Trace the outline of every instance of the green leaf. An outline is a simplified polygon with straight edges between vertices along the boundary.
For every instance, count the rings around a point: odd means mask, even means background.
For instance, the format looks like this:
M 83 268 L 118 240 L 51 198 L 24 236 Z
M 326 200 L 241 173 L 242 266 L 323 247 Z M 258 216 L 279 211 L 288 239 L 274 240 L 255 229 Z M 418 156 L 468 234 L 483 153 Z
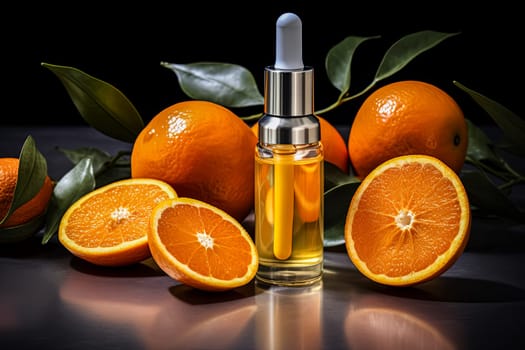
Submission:
M 462 90 L 469 94 L 471 98 L 481 106 L 501 129 L 503 131 L 505 139 L 512 145 L 506 150 L 521 156 L 525 155 L 525 120 L 519 117 L 511 111 L 499 103 L 471 89 L 456 81 L 453 83 Z
M 325 66 L 328 77 L 333 86 L 335 87 L 344 94 L 349 90 L 351 82 L 351 65 L 354 53 L 357 47 L 366 40 L 378 38 L 380 36 L 366 37 L 349 36 L 339 43 L 330 49 L 326 57 Z
M 336 166 L 330 163 L 324 162 L 325 183 L 324 202 L 325 203 L 324 218 L 324 246 L 329 247 L 338 245 L 344 243 L 344 226 L 348 208 L 353 195 L 360 183 L 359 179 L 353 176 L 350 176 L 344 173 Z
M 476 166 L 481 167 L 480 163 L 485 163 L 494 168 L 495 172 L 497 168 L 503 178 L 507 172 L 506 161 L 495 151 L 493 142 L 491 140 L 483 131 L 468 120 L 466 120 L 468 128 L 468 144 L 466 161 L 470 162 Z
M 53 236 L 57 231 L 62 217 L 69 207 L 80 198 L 91 191 L 95 188 L 95 179 L 93 169 L 93 160 L 89 157 L 82 160 L 72 169 L 63 176 L 56 184 L 53 193 L 52 199 L 46 215 L 46 228 L 42 240 L 42 244 L 46 244 Z
M 126 179 L 131 177 L 131 170 L 129 164 L 126 166 L 116 166 L 116 165 L 105 168 L 104 170 L 96 174 L 95 178 L 96 180 L 96 188 L 98 188 L 108 184 L 119 180 Z
M 96 184 L 96 188 L 100 187 L 115 181 L 131 177 L 131 170 L 129 156 L 126 160 L 121 157 L 124 154 L 129 154 L 125 151 L 121 152 L 114 157 L 108 153 L 96 148 L 88 147 L 84 147 L 73 150 L 57 147 L 57 149 L 65 155 L 70 160 L 75 164 L 88 157 L 92 159 L 93 169 L 95 176 Z
M 103 81 L 93 77 L 73 67 L 63 66 L 42 63 L 42 65 L 54 73 L 60 80 L 66 89 L 77 109 L 86 122 L 99 131 L 110 137 L 126 142 L 133 142 L 144 127 L 144 123 L 140 115 L 134 106 L 121 91 L 109 84 Z
M 98 172 L 104 167 L 106 163 L 110 162 L 113 159 L 109 153 L 93 147 L 82 147 L 74 150 L 57 147 L 57 150 L 64 154 L 73 164 L 77 164 L 85 158 L 91 158 L 92 160 L 93 169 L 94 173 Z
M 4 222 L 15 210 L 25 203 L 33 198 L 41 189 L 47 174 L 47 163 L 45 158 L 38 150 L 32 136 L 28 136 L 23 145 L 19 157 L 19 164 L 18 175 L 13 200 L 9 209 L 5 216 L 0 220 L 0 224 Z
M 245 68 L 235 64 L 211 62 L 202 62 L 187 64 L 177 64 L 161 62 L 161 66 L 172 70 L 176 75 L 182 90 L 185 94 L 194 99 L 206 100 L 220 104 L 227 107 L 246 107 L 264 104 L 264 98 L 259 91 L 255 80 L 252 74 Z
M 490 160 L 496 162 L 498 161 L 498 157 L 493 148 L 493 144 L 491 139 L 479 128 L 470 121 L 471 120 L 466 119 L 468 130 L 468 141 L 467 156 L 475 160 L 481 161 L 482 160 Z
M 343 172 L 335 165 L 331 163 L 324 161 L 324 186 L 325 192 L 332 188 L 340 185 L 349 183 L 360 182 L 360 179 L 354 176 L 347 174 Z
M 462 181 L 466 189 L 471 206 L 479 210 L 486 215 L 493 215 L 511 219 L 520 222 L 524 222 L 525 216 L 508 197 L 491 182 L 489 178 L 479 171 L 463 170 L 460 175 Z
M 347 214 L 352 198 L 360 183 L 358 182 L 350 182 L 334 187 L 324 193 L 324 199 L 325 206 L 324 213 L 324 247 L 331 247 L 345 243 L 344 228 Z
M 33 236 L 44 226 L 45 220 L 45 215 L 41 215 L 23 224 L 15 226 L 0 229 L 0 244 L 7 243 L 15 243 L 20 242 L 29 238 Z
M 434 47 L 445 39 L 447 39 L 460 33 L 445 33 L 427 30 L 406 35 L 392 45 L 385 54 L 375 76 L 374 83 L 391 76 L 406 66 L 406 65 L 420 54 Z

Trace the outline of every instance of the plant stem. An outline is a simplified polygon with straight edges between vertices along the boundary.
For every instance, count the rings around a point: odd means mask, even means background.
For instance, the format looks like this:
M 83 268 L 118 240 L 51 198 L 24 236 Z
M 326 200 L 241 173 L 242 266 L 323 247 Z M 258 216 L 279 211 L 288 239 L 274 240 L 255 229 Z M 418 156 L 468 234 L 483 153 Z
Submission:
M 119 160 L 124 157 L 132 155 L 130 151 L 119 151 L 111 160 L 107 162 L 94 174 L 95 176 L 96 177 L 103 173 L 109 169 L 116 167 L 127 167 L 131 166 L 129 161 L 124 163 L 118 163 Z
M 507 181 L 512 179 L 514 177 L 510 176 L 509 178 L 509 174 L 498 170 L 474 159 L 470 157 L 466 157 L 466 161 L 478 168 L 485 171 L 490 174 L 496 176 L 501 179 L 503 179 Z
M 329 106 L 325 108 L 315 112 L 316 115 L 321 115 L 334 109 L 347 102 L 363 95 L 371 89 L 376 84 L 377 80 L 373 80 L 366 88 L 359 92 L 351 96 L 347 96 L 347 91 L 343 91 L 343 92 L 335 102 Z
M 260 119 L 262 117 L 263 113 L 259 113 L 257 114 L 251 115 L 249 116 L 241 117 L 242 120 L 246 121 Z
M 511 180 L 506 183 L 499 186 L 498 185 L 498 189 L 503 190 L 510 188 L 515 185 L 520 183 L 523 182 L 523 179 L 516 178 L 516 179 Z

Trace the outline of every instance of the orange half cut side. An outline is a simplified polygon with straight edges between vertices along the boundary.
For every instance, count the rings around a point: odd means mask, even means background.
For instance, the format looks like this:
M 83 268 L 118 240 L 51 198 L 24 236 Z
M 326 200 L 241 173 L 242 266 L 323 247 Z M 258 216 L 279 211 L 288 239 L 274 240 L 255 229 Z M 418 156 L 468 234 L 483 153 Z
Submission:
M 122 266 L 137 263 L 151 256 L 147 240 L 149 221 L 153 208 L 163 200 L 177 197 L 176 191 L 168 184 L 159 180 L 143 178 L 135 178 L 117 181 L 99 188 L 85 195 L 70 206 L 63 216 L 59 226 L 58 237 L 63 246 L 76 256 L 97 265 L 106 266 Z
M 161 202 L 154 210 L 150 223 L 150 228 L 148 241 L 153 258 L 159 266 L 166 274 L 180 282 L 198 289 L 210 291 L 221 291 L 235 288 L 249 283 L 254 277 L 258 267 L 258 257 L 254 242 L 242 225 L 235 219 L 219 208 L 198 200 L 180 197 Z
M 470 231 L 471 215 L 468 198 L 462 182 L 454 171 L 437 158 L 423 155 L 407 155 L 391 159 L 378 166 L 361 183 L 353 197 L 347 213 L 345 225 L 345 239 L 347 252 L 351 260 L 358 270 L 373 281 L 388 285 L 405 286 L 417 284 L 437 277 L 449 268 L 461 255 L 467 243 Z

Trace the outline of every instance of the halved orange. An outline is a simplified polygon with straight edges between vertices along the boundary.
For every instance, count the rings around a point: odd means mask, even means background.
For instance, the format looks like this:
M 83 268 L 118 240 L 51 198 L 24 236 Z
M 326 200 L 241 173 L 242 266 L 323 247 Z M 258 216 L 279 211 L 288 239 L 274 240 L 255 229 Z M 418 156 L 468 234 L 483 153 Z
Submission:
M 248 284 L 254 277 L 258 267 L 258 255 L 254 242 L 242 225 L 235 219 L 222 210 L 212 205 L 195 199 L 180 197 L 163 201 L 156 206 L 150 219 L 150 228 L 148 236 L 148 242 L 153 259 L 164 272 L 175 280 L 198 289 L 209 291 L 224 291 Z
M 58 238 L 62 245 L 74 255 L 93 264 L 104 266 L 122 266 L 137 263 L 151 256 L 147 240 L 149 220 L 154 207 L 163 200 L 177 197 L 176 191 L 166 182 L 154 179 L 142 178 L 134 178 L 113 182 L 88 193 L 83 196 L 70 206 L 61 219 L 58 232 Z
M 365 177 L 353 196 L 348 210 L 344 229 L 347 253 L 358 270 L 373 281 L 386 285 L 407 286 L 425 282 L 438 276 L 451 267 L 463 252 L 470 235 L 471 215 L 468 197 L 460 179 L 452 169 L 435 157 L 423 155 L 406 155 L 393 158 L 381 164 Z

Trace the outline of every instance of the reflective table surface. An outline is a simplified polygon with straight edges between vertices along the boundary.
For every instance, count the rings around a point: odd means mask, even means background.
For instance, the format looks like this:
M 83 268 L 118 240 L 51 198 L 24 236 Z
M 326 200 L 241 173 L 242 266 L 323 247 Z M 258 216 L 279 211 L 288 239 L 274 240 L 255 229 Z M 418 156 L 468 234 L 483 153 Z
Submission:
M 450 269 L 438 278 L 414 287 L 397 288 L 378 285 L 362 276 L 352 264 L 343 245 L 326 249 L 323 281 L 318 285 L 302 288 L 264 287 L 255 282 L 228 292 L 216 293 L 202 292 L 180 284 L 163 273 L 150 259 L 133 266 L 119 268 L 97 267 L 74 257 L 62 247 L 55 237 L 45 245 L 40 244 L 41 233 L 25 242 L 0 246 L 0 349 L 326 349 L 525 349 L 525 227 L 521 226 L 507 226 L 496 220 L 475 218 L 467 250 Z M 106 137 L 87 127 L 22 128 L 14 127 L 0 127 L 0 153 L 4 156 L 17 156 L 26 136 L 31 133 L 39 149 L 47 159 L 50 175 L 56 179 L 65 173 L 72 165 L 55 147 L 72 148 L 94 146 L 112 153 L 131 146 Z M 243 223 L 249 231 L 254 227 L 251 215 Z

